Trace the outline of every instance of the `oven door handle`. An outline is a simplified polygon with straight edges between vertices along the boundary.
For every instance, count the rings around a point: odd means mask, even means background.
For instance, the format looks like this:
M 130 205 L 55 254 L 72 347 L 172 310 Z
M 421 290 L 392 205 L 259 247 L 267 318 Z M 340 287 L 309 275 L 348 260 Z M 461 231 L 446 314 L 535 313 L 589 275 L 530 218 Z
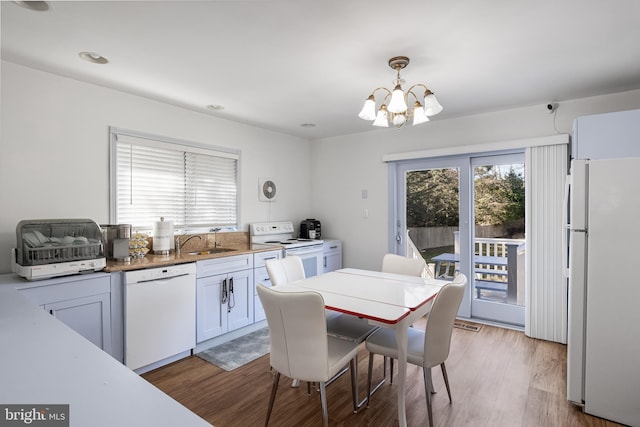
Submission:
M 323 253 L 323 249 L 321 245 L 320 247 L 308 248 L 296 248 L 288 249 L 287 248 L 286 253 L 292 255 L 301 256 L 299 255 L 317 254 L 321 255 Z

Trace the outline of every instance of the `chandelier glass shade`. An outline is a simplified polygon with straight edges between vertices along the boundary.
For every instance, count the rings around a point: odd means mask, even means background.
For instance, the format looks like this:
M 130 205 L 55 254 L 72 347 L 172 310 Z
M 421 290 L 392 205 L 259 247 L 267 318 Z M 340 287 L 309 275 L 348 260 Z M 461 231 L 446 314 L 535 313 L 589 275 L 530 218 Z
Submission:
M 433 93 L 423 84 L 414 84 L 405 93 L 401 86 L 404 82 L 400 76 L 400 70 L 405 68 L 409 62 L 409 57 L 400 56 L 391 58 L 388 63 L 391 68 L 396 70 L 397 76 L 393 82 L 395 86 L 392 92 L 384 87 L 379 87 L 373 90 L 370 96 L 366 99 L 363 107 L 359 115 L 361 119 L 372 121 L 374 126 L 387 127 L 391 125 L 400 128 L 410 121 L 415 125 L 429 121 L 429 117 L 439 113 L 443 108 Z M 385 94 L 380 107 L 376 110 L 376 95 L 379 91 Z M 410 110 L 408 106 L 410 95 L 414 101 Z M 418 89 L 424 90 L 421 96 L 417 96 Z

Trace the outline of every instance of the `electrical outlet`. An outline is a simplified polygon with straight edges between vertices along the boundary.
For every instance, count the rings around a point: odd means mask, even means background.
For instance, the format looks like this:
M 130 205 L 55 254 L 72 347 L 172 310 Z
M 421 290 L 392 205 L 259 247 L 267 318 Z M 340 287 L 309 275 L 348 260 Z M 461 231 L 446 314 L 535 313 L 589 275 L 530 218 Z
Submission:
M 367 199 L 368 195 L 368 191 L 366 189 L 362 189 L 364 190 L 361 190 L 361 198 L 363 199 Z

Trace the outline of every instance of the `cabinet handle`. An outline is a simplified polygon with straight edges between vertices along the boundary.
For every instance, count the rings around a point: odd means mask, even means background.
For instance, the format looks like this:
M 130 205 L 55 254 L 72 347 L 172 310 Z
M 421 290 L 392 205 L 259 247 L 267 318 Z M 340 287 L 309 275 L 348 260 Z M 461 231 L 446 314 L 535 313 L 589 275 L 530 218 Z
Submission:
M 336 249 L 339 247 L 337 246 L 330 246 L 330 249 Z
M 277 259 L 279 257 L 275 256 L 270 256 L 272 257 L 266 257 L 262 260 L 264 261 L 273 259 Z
M 222 304 L 226 304 L 228 301 L 227 283 L 227 279 L 226 278 L 223 280 L 222 287 L 222 291 L 221 302 Z
M 228 307 L 230 313 L 231 309 L 235 307 L 235 298 L 233 282 L 233 277 L 232 277 L 228 280 L 230 281 L 229 288 L 229 302 Z
M 323 267 L 325 267 L 326 269 L 327 265 L 327 258 L 325 255 L 323 258 Z
M 54 314 L 52 309 L 49 310 L 50 315 L 53 315 Z

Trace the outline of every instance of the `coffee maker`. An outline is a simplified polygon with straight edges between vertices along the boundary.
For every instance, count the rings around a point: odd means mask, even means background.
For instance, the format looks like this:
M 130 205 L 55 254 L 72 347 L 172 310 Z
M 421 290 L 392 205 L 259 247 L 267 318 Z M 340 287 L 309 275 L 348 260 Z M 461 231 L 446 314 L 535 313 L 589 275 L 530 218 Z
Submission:
M 312 218 L 313 219 L 306 219 L 300 222 L 300 238 L 309 239 L 321 239 L 321 226 L 320 221 Z M 315 237 L 311 237 L 310 234 L 313 235 L 315 232 Z M 312 230 L 314 233 L 310 233 Z

